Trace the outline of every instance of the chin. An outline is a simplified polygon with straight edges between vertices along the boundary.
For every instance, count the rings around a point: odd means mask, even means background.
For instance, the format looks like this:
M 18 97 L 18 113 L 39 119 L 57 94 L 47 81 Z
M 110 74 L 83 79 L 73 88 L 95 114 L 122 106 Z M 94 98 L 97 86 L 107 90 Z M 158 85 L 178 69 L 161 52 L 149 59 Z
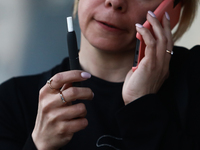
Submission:
M 90 42 L 92 46 L 100 50 L 107 52 L 123 52 L 129 50 L 133 50 L 135 47 L 135 43 L 136 42 L 132 41 L 128 43 L 124 42 L 122 42 L 122 40 L 115 41 L 113 40 L 100 40 L 98 41 L 92 41 Z

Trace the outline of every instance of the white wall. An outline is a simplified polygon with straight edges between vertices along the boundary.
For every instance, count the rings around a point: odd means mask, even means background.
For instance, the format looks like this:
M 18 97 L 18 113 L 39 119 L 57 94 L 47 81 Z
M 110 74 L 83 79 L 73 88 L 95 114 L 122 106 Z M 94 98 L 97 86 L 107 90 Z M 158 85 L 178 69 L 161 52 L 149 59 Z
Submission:
M 0 0 L 0 83 L 10 78 L 15 76 L 33 74 L 41 72 L 51 68 L 62 61 L 62 59 L 68 55 L 67 51 L 66 34 L 66 23 L 65 18 L 71 14 L 72 10 L 72 0 L 4 0 Z M 191 28 L 176 44 L 184 46 L 190 48 L 195 45 L 200 43 L 200 8 L 198 14 L 196 18 L 194 23 Z M 79 30 L 77 21 L 75 24 L 75 28 L 77 32 L 77 35 L 79 35 Z M 79 43 L 79 37 L 78 40 Z

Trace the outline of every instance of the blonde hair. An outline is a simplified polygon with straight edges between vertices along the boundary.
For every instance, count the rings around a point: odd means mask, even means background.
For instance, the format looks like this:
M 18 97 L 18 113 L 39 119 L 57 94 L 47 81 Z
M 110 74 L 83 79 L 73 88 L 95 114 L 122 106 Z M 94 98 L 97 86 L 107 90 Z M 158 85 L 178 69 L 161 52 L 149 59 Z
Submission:
M 180 0 L 182 4 L 182 10 L 179 22 L 179 24 L 176 31 L 174 32 L 173 36 L 173 40 L 175 41 L 179 39 L 191 25 L 195 17 L 197 11 L 198 5 L 199 0 Z
M 200 2 L 200 0 L 180 0 L 182 4 L 182 10 L 178 26 L 176 30 L 173 35 L 173 40 L 175 41 L 179 39 L 191 25 L 195 17 L 197 10 L 198 6 L 198 2 Z M 74 0 L 74 4 L 73 17 L 75 17 L 77 13 L 78 9 L 78 4 L 79 0 Z
M 73 13 L 73 17 L 75 18 L 77 14 L 78 8 L 78 4 L 79 0 L 74 0 L 74 4 Z

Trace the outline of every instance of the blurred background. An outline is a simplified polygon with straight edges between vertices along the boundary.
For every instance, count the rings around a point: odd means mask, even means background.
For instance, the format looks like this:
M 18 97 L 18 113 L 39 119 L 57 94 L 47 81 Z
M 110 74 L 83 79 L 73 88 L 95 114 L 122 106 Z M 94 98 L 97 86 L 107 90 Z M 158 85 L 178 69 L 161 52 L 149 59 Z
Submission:
M 66 35 L 67 31 L 66 22 L 66 17 L 72 15 L 73 5 L 73 0 L 0 0 L 0 83 L 12 77 L 24 75 L 36 74 L 47 70 L 53 67 L 61 62 L 64 57 L 68 56 L 67 48 Z M 198 15 L 190 29 L 180 40 L 175 43 L 177 45 L 181 45 L 190 48 L 197 44 L 200 44 L 200 8 L 198 11 Z M 77 18 L 74 23 L 75 28 L 77 36 L 78 43 L 80 43 L 80 33 Z

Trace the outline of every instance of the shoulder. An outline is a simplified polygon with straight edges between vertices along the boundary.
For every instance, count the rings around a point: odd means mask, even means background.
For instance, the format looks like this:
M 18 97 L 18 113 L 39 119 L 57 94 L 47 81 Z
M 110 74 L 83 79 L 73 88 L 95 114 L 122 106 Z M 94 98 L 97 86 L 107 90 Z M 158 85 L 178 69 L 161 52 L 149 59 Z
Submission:
M 181 67 L 187 68 L 188 66 L 191 70 L 192 69 L 197 66 L 200 65 L 200 58 L 199 60 L 200 52 L 200 45 L 195 45 L 197 46 L 192 47 L 194 48 L 188 49 L 184 47 L 180 47 L 176 46 L 175 45 L 173 49 L 174 53 L 172 56 L 170 64 L 171 69 L 179 69 Z
M 183 57 L 191 58 L 191 55 L 193 57 L 197 56 L 195 57 L 198 57 L 200 53 L 200 45 L 197 45 L 195 46 L 190 49 L 183 47 L 178 46 L 174 46 L 173 50 L 174 52 L 174 56 L 176 57 L 180 57 L 178 58 Z
M 184 77 L 186 82 L 187 80 L 187 85 L 192 89 L 198 89 L 198 85 L 200 84 L 200 63 L 200 58 L 199 60 L 200 54 L 200 45 L 197 45 L 190 49 L 188 49 L 183 47 L 179 47 L 175 46 L 173 50 L 174 50 L 174 55 L 172 55 L 172 58 L 170 64 L 170 73 L 172 76 L 176 76 L 176 78 L 183 79 Z
M 190 54 L 189 57 L 190 55 L 189 59 L 191 60 L 190 63 L 198 63 L 199 65 L 200 59 L 199 60 L 200 54 L 200 45 L 196 45 L 198 46 L 195 46 L 191 49 L 189 51 Z

